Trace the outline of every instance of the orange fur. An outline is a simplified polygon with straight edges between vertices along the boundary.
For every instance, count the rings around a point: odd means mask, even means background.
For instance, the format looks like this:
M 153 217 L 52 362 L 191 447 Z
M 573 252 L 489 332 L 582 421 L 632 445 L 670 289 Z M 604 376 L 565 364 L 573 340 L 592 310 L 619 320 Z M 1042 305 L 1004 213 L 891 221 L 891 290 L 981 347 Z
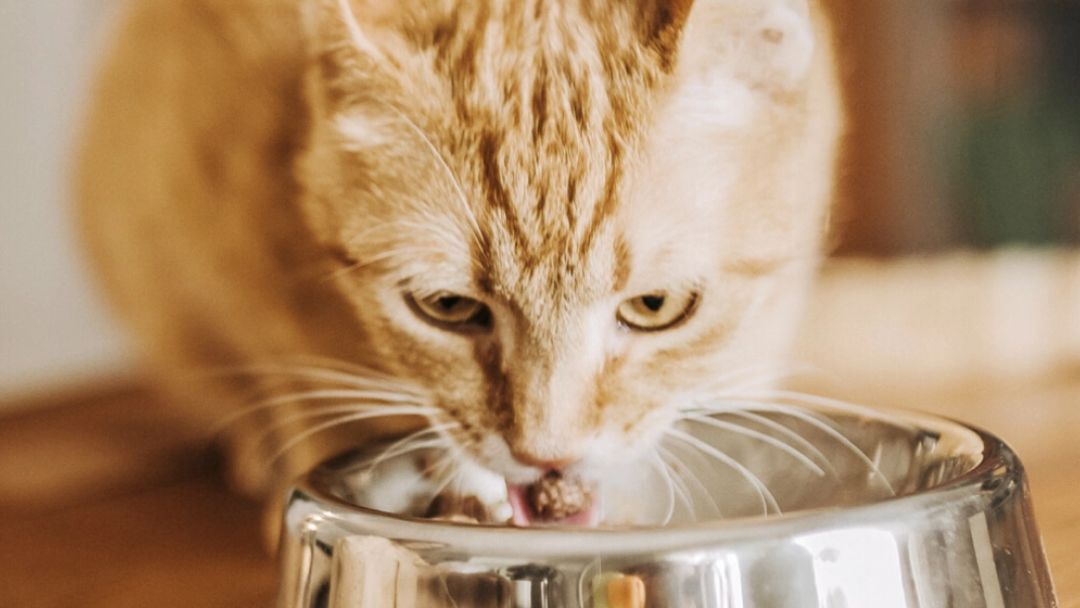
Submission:
M 711 383 L 724 369 L 783 357 L 824 229 L 840 120 L 832 54 L 824 20 L 802 0 L 657 0 L 639 3 L 598 0 L 356 1 L 346 8 L 337 0 L 141 0 L 133 3 L 102 73 L 85 140 L 79 181 L 83 227 L 108 291 L 169 387 L 208 420 L 224 417 L 252 385 L 238 380 L 195 384 L 189 371 L 314 354 L 374 368 L 420 389 L 460 428 L 459 439 L 479 462 L 508 476 L 523 475 L 531 462 L 601 459 L 653 436 L 671 403 Z M 229 433 L 235 479 L 248 491 L 265 492 L 275 477 L 265 457 L 296 425 L 277 426 L 298 410 L 278 407 L 247 416 Z M 618 326 L 614 311 L 627 297 L 679 288 L 701 290 L 694 317 L 668 332 L 633 334 Z M 417 319 L 402 293 L 465 293 L 492 308 L 495 328 L 482 336 L 444 332 Z M 285 479 L 378 425 L 305 441 L 275 471 Z

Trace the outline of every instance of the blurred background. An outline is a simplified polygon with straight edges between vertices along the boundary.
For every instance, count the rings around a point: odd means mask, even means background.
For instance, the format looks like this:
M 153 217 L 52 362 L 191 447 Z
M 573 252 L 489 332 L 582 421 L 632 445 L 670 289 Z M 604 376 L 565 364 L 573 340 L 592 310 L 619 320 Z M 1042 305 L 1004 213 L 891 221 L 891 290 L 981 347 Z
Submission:
M 893 256 L 970 247 L 1076 245 L 1080 236 L 1080 20 L 1080 2 L 963 0 L 928 2 L 828 0 L 837 15 L 850 113 L 850 138 L 841 178 L 841 199 L 835 217 L 834 245 L 837 255 Z M 91 70 L 116 0 L 71 0 L 43 2 L 4 1 L 0 7 L 0 80 L 5 100 L 0 129 L 4 144 L 0 166 L 0 303 L 0 403 L 12 408 L 20 397 L 67 382 L 77 383 L 124 371 L 130 360 L 125 343 L 102 310 L 79 254 L 69 209 L 68 171 Z
M 839 253 L 889 255 L 931 252 L 960 247 L 990 248 L 1011 245 L 1076 245 L 1080 230 L 1080 4 L 1073 2 L 992 0 L 954 0 L 935 2 L 862 2 L 831 0 L 841 18 L 837 32 L 844 50 L 853 143 L 843 177 L 842 208 L 838 216 Z
M 932 253 L 960 247 L 1076 245 L 1080 239 L 1080 19 L 1080 2 L 955 0 L 929 2 L 828 0 L 836 14 L 851 117 L 848 153 L 842 171 L 834 244 L 837 255 L 889 256 Z M 131 360 L 121 336 L 110 323 L 85 273 L 69 211 L 68 168 L 94 60 L 116 0 L 65 0 L 61 2 L 4 2 L 0 6 L 0 80 L 4 97 L 0 134 L 4 141 L 0 175 L 0 407 L 13 407 L 20 396 L 121 371 Z
M 4 97 L 0 117 L 0 228 L 0 409 L 16 407 L 22 398 L 69 383 L 79 384 L 121 371 L 129 361 L 124 342 L 99 303 L 80 254 L 70 210 L 69 171 L 72 165 L 72 152 L 92 70 L 114 3 L 108 0 L 73 0 L 34 2 L 0 0 L 0 89 Z
M 1080 522 L 1076 522 L 1073 474 L 1080 460 L 1074 436 L 1080 423 L 1080 258 L 1080 46 L 1080 3 L 1046 0 L 823 0 L 836 15 L 850 120 L 830 262 L 808 344 L 830 344 L 811 354 L 851 385 L 844 397 L 880 404 L 935 410 L 1005 432 L 1030 464 L 1053 565 L 1076 599 L 1065 596 L 1063 606 L 1080 606 Z M 0 526 L 0 547 L 39 545 L 37 553 L 0 552 L 0 606 L 256 605 L 272 596 L 273 568 L 259 542 L 257 508 L 231 496 L 205 475 L 211 465 L 139 381 L 134 357 L 98 297 L 81 256 L 70 208 L 69 171 L 92 69 L 119 1 L 113 0 L 0 0 L 0 196 L 0 516 L 14 514 L 15 526 Z M 120 542 L 125 554 L 113 564 L 128 575 L 100 578 L 90 566 L 97 547 Z M 62 566 L 72 575 L 45 600 L 25 581 Z M 29 523 L 45 517 L 58 537 L 44 543 Z M 219 599 L 194 601 L 178 589 L 217 589 Z M 88 527 L 97 530 L 75 551 L 69 536 Z M 1016 369 L 1028 370 L 1011 385 L 999 381 Z M 849 349 L 837 353 L 835 336 L 844 336 Z M 154 553 L 155 543 L 179 553 Z M 160 521 L 170 521 L 170 532 L 162 536 Z

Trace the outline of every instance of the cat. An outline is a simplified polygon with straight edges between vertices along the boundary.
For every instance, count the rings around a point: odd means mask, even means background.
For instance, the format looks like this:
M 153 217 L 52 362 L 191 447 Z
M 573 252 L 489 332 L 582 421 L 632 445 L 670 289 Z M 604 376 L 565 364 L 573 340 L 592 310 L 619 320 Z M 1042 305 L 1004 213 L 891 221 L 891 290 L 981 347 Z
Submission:
M 130 4 L 96 83 L 81 150 L 77 184 L 80 226 L 105 290 L 173 398 L 202 420 L 222 422 L 232 481 L 243 491 L 264 497 L 329 455 L 374 436 L 401 434 L 428 423 L 461 456 L 460 466 L 524 485 L 556 470 L 594 479 L 607 465 L 649 452 L 685 404 L 708 398 L 731 373 L 784 362 L 826 232 L 843 120 L 834 54 L 824 8 L 809 0 L 141 0 Z

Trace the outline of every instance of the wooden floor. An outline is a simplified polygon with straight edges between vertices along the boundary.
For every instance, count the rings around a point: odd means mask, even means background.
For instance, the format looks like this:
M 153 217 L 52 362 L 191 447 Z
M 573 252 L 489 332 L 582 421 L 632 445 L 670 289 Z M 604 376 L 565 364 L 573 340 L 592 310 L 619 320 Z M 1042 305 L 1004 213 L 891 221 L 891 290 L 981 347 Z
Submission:
M 273 560 L 261 547 L 259 508 L 229 493 L 219 482 L 213 457 L 193 443 L 198 431 L 187 427 L 143 389 L 133 387 L 88 391 L 48 398 L 50 406 L 0 420 L 0 608 L 257 607 L 272 606 L 277 579 Z M 1030 472 L 1040 524 L 1064 608 L 1080 608 L 1080 491 L 1077 486 L 1080 463 L 1080 383 L 1061 382 L 1041 387 L 1001 387 L 988 383 L 959 390 L 881 396 L 870 386 L 845 397 L 888 406 L 915 407 L 973 421 L 1004 436 L 1021 454 Z
M 219 480 L 213 457 L 195 441 L 198 430 L 187 428 L 147 392 L 136 387 L 54 397 L 50 406 L 0 421 L 0 555 L 0 607 L 37 608 L 217 607 L 229 608 L 273 606 L 276 587 L 275 562 L 262 547 L 259 507 L 229 493 Z

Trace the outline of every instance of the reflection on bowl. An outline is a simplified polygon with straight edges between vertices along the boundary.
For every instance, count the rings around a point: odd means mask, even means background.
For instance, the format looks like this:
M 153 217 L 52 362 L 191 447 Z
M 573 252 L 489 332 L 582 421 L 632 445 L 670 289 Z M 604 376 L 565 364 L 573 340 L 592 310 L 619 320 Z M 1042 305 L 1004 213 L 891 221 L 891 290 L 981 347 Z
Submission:
M 703 500 L 685 501 L 681 512 L 666 525 L 599 529 L 530 529 L 434 522 L 365 508 L 349 475 L 360 455 L 335 460 L 310 474 L 293 492 L 284 516 L 281 608 L 428 607 L 723 607 L 811 608 L 1006 607 L 1039 608 L 1056 606 L 1051 581 L 1033 519 L 1023 470 L 1016 456 L 998 439 L 974 429 L 922 415 L 869 415 L 823 410 L 802 416 L 773 411 L 758 424 L 782 424 L 808 440 L 821 453 L 812 457 L 827 474 L 815 474 L 781 449 L 762 449 L 760 438 L 709 427 L 694 433 L 707 445 L 719 445 L 740 467 L 714 465 L 701 470 L 702 498 L 721 499 L 713 511 L 702 510 Z

